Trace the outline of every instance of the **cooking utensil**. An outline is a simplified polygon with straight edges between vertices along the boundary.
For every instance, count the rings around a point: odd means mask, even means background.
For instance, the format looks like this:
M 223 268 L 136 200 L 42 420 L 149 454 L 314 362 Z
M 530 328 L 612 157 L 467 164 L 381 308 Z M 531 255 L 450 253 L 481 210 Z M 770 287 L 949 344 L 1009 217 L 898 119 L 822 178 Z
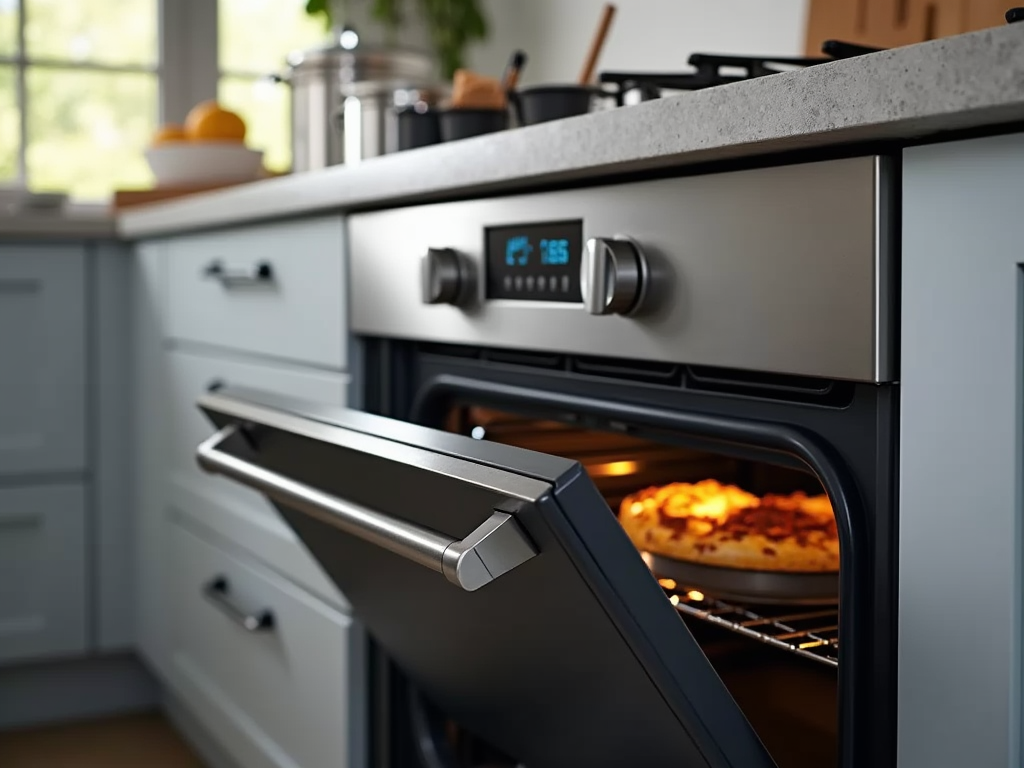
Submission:
M 502 77 L 502 87 L 507 94 L 515 89 L 524 66 L 527 60 L 527 56 L 525 52 L 521 50 L 513 51 L 513 53 Z
M 616 10 L 616 6 L 608 2 L 603 8 L 602 15 L 580 74 L 578 82 L 579 86 L 586 86 L 591 83 L 596 65 L 607 38 Z
M 839 593 L 839 573 L 814 573 L 762 571 L 730 568 L 688 562 L 648 552 L 650 568 L 659 577 L 673 579 L 683 589 L 693 589 L 721 599 L 762 604 L 827 605 L 838 603 Z
M 352 164 L 364 159 L 396 151 L 400 148 L 399 110 L 414 105 L 433 106 L 440 100 L 442 87 L 436 82 L 434 60 L 426 54 L 412 50 L 358 46 L 348 50 L 339 43 L 290 55 L 288 72 L 274 79 L 288 83 L 292 91 L 291 111 L 293 171 L 304 171 L 343 163 Z
M 440 124 L 438 113 L 434 110 L 428 109 L 421 111 L 415 108 L 406 108 L 398 112 L 399 150 L 405 150 L 437 144 L 441 141 Z
M 514 106 L 520 123 L 524 125 L 530 125 L 588 113 L 595 97 L 600 91 L 594 88 L 575 85 L 536 86 L 509 93 Z
M 441 138 L 446 142 L 504 130 L 508 127 L 509 116 L 506 109 L 497 110 L 493 109 L 447 109 L 437 113 L 439 117 Z

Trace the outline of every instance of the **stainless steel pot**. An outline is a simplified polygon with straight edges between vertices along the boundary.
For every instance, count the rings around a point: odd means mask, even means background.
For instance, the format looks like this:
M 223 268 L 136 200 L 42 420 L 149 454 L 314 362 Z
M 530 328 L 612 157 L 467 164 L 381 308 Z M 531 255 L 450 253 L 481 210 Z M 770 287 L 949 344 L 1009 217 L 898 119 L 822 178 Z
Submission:
M 291 115 L 293 171 L 298 172 L 339 164 L 354 164 L 366 158 L 397 151 L 399 136 L 396 109 L 423 102 L 430 106 L 437 102 L 441 90 L 436 80 L 434 60 L 428 55 L 414 50 L 357 46 L 348 49 L 339 44 L 294 54 L 289 57 L 289 70 L 279 79 L 291 85 Z

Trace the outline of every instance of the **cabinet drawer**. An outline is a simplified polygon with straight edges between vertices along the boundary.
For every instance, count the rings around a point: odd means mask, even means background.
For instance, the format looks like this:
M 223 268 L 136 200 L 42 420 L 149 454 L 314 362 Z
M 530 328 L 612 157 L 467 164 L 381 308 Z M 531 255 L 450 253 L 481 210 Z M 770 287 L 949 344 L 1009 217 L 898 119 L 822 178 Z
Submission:
M 352 718 L 360 713 L 353 703 L 362 692 L 350 689 L 352 670 L 361 669 L 359 634 L 348 617 L 333 610 L 273 574 L 234 558 L 180 525 L 171 524 L 171 545 L 176 571 L 170 592 L 171 634 L 171 681 L 211 733 L 215 734 L 239 764 L 252 768 L 341 768 L 358 765 Z M 268 616 L 264 628 L 245 627 L 245 617 Z
M 0 251 L 0 425 L 0 474 L 77 471 L 85 467 L 85 249 L 74 246 L 4 246 Z
M 235 231 L 195 235 L 169 241 L 167 248 L 168 268 L 168 327 L 171 338 L 200 342 L 279 358 L 339 369 L 346 368 L 345 277 L 343 266 L 343 233 L 341 217 L 275 224 Z M 270 271 L 259 278 L 261 266 Z
M 308 551 L 263 496 L 235 482 L 203 472 L 196 463 L 195 450 L 215 430 L 196 405 L 197 398 L 215 383 L 235 385 L 291 396 L 323 404 L 343 406 L 346 401 L 348 378 L 345 374 L 301 369 L 284 365 L 261 364 L 178 350 L 166 352 L 167 391 L 169 400 L 164 415 L 170 485 L 167 491 L 175 508 L 198 519 L 205 525 L 250 551 L 266 563 L 333 603 L 345 607 L 344 600 Z
M 0 663 L 83 653 L 86 649 L 86 570 L 84 489 L 76 484 L 0 489 Z

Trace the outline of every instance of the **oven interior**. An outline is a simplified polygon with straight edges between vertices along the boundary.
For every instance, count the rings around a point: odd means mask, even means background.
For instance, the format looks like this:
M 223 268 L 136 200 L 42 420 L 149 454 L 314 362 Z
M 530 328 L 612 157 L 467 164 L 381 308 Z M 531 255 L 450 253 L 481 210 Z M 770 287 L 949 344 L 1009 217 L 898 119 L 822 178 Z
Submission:
M 665 577 L 660 583 L 716 671 L 780 768 L 827 768 L 838 765 L 838 605 L 751 604 L 717 598 Z M 614 513 L 627 495 L 649 486 L 713 479 L 758 494 L 804 492 L 810 496 L 825 493 L 814 474 L 785 466 L 701 450 L 673 441 L 671 435 L 654 435 L 608 424 L 591 425 L 575 415 L 516 412 L 456 401 L 445 411 L 443 427 L 450 432 L 560 456 L 581 462 Z M 442 721 L 437 729 L 459 768 L 475 768 L 481 764 L 515 766 L 450 723 Z

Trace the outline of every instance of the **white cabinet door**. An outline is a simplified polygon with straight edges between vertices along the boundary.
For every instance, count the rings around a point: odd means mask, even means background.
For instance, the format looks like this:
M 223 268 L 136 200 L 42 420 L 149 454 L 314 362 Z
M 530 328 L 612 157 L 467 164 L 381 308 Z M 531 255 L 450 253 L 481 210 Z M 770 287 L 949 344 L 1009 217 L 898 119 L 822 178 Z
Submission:
M 363 663 L 360 634 L 349 617 L 335 611 L 266 568 L 242 561 L 183 527 L 179 522 L 170 522 L 168 544 L 176 567 L 166 607 L 169 616 L 172 659 L 169 682 L 239 764 L 252 768 L 356 768 L 362 764 L 360 714 L 363 691 L 357 685 Z
M 168 335 L 176 339 L 197 342 L 259 355 L 343 371 L 347 363 L 345 296 L 346 298 L 342 220 L 339 215 L 326 218 L 277 223 L 228 231 L 192 235 L 168 241 Z
M 142 243 L 137 248 L 132 263 L 131 295 L 133 393 L 131 427 L 134 450 L 128 475 L 131 483 L 131 502 L 137 539 L 135 560 L 137 572 L 134 591 L 137 637 L 140 649 L 154 667 L 161 670 L 166 658 L 166 642 L 165 576 L 168 571 L 166 533 L 163 521 L 167 472 L 165 452 L 166 408 L 164 354 L 160 347 L 166 285 L 164 248 L 162 243 Z
M 86 574 L 84 488 L 76 485 L 0 488 L 0 663 L 52 656 L 77 654 L 86 651 Z
M 85 255 L 83 246 L 16 245 L 0 247 L 0 474 L 10 475 L 81 470 L 85 463 Z
M 165 353 L 167 399 L 162 405 L 165 421 L 167 489 L 169 503 L 258 557 L 301 585 L 341 608 L 348 608 L 343 598 L 278 513 L 261 495 L 237 483 L 203 472 L 196 462 L 196 448 L 216 430 L 195 404 L 198 398 L 214 384 L 238 386 L 286 395 L 328 405 L 345 406 L 348 378 L 343 374 L 278 364 L 250 362 L 242 359 L 175 350 Z

